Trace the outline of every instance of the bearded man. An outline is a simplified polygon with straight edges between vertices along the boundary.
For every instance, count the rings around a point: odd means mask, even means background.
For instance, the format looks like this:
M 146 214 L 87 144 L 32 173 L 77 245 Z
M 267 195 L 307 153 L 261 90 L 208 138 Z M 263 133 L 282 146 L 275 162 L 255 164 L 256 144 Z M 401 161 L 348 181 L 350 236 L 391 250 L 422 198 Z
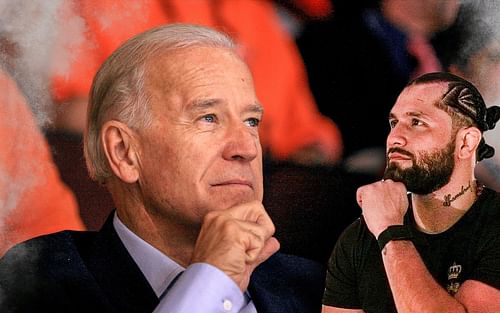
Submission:
M 387 165 L 383 180 L 358 188 L 357 201 L 362 209 L 363 216 L 353 223 L 341 236 L 330 259 L 322 312 L 500 312 L 500 194 L 478 183 L 474 177 L 474 167 L 478 161 L 493 156 L 495 150 L 484 142 L 482 133 L 493 128 L 500 117 L 500 106 L 487 108 L 479 92 L 470 82 L 448 73 L 430 73 L 417 78 L 402 91 L 391 111 L 389 119 L 391 129 L 387 139 Z

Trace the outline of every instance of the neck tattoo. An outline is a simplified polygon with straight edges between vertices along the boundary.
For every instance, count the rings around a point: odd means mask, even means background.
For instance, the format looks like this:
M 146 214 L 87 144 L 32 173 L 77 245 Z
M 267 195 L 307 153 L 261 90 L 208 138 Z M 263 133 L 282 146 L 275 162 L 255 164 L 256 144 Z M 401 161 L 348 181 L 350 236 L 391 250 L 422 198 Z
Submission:
M 453 196 L 450 194 L 445 195 L 444 198 L 443 206 L 451 206 L 451 203 L 461 196 L 464 195 L 469 189 L 472 193 L 473 192 L 470 181 L 469 180 L 469 184 L 467 187 L 461 186 L 461 191 L 457 193 L 457 194 Z

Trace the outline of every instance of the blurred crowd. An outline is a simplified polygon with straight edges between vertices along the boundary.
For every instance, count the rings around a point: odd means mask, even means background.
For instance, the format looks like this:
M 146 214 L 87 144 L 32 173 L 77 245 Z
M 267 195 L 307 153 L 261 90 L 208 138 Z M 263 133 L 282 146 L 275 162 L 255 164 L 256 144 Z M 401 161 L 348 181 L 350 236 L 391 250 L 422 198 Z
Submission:
M 282 250 L 326 262 L 339 233 L 360 214 L 353 196 L 357 186 L 380 177 L 385 166 L 385 139 L 389 130 L 388 113 L 398 94 L 411 79 L 426 72 L 448 71 L 468 79 L 478 87 L 488 105 L 500 105 L 500 33 L 500 2 L 489 0 L 358 0 L 142 0 L 134 1 L 92 0 L 14 1 L 0 0 L 0 255 L 16 243 L 32 237 L 63 229 L 99 229 L 114 205 L 106 190 L 88 178 L 81 143 L 86 121 L 86 106 L 92 79 L 101 64 L 123 41 L 140 32 L 163 24 L 181 22 L 210 26 L 227 33 L 235 39 L 254 76 L 257 95 L 265 110 L 260 136 L 264 152 L 265 206 L 275 223 Z M 478 166 L 477 179 L 500 192 L 500 131 L 485 132 L 485 140 L 499 152 Z

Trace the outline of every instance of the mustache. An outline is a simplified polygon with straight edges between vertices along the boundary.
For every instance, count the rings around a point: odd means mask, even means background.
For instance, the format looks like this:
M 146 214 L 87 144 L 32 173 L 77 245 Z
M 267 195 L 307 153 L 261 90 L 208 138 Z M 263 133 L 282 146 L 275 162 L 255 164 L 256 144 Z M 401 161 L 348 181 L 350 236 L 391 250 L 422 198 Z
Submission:
M 410 152 L 398 147 L 388 148 L 387 154 L 386 156 L 388 157 L 390 153 L 397 153 L 408 156 L 409 157 L 412 159 L 414 159 L 414 155 L 411 153 Z

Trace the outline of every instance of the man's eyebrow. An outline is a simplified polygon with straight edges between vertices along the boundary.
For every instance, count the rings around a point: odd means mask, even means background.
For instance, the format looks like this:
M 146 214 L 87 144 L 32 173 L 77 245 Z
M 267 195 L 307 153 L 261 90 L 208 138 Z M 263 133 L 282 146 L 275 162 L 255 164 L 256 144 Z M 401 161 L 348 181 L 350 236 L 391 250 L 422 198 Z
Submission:
M 206 99 L 196 100 L 190 103 L 187 107 L 189 111 L 202 111 L 216 106 L 221 104 L 223 100 L 215 98 L 214 98 L 212 99 Z
M 210 99 L 206 99 L 196 100 L 190 103 L 186 108 L 190 111 L 198 112 L 196 111 L 203 111 L 207 109 L 222 105 L 224 102 L 222 99 L 214 98 Z M 244 112 L 252 113 L 256 113 L 263 114 L 264 110 L 262 105 L 258 102 L 257 102 L 250 104 L 244 108 Z
M 412 117 L 427 118 L 432 118 L 431 116 L 422 112 L 417 111 L 413 111 L 411 112 L 407 112 L 403 115 Z M 389 115 L 388 119 L 397 119 L 396 115 L 395 114 L 391 112 Z
M 406 114 L 407 116 L 423 118 L 430 118 L 430 115 L 426 114 L 422 112 L 407 112 Z
M 257 113 L 263 114 L 264 110 L 262 105 L 260 103 L 256 102 L 252 104 L 251 104 L 246 107 L 244 111 L 246 112 Z

